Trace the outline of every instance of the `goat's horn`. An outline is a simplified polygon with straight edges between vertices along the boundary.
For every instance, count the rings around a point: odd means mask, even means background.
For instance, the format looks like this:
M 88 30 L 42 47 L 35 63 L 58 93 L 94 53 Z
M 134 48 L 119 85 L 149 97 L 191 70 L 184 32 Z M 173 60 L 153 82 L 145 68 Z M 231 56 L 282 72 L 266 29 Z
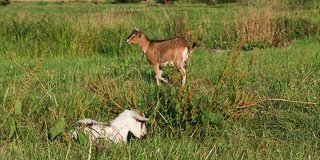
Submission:
M 135 27 L 133 28 L 138 31 L 139 31 L 139 29 Z
M 148 121 L 148 118 L 135 114 L 133 116 L 134 119 L 145 122 L 146 121 Z

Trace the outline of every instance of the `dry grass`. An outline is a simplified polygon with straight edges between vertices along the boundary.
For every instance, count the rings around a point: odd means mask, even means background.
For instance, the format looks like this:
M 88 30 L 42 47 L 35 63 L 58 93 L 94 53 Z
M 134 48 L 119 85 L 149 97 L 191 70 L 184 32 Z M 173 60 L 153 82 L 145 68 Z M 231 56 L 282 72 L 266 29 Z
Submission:
M 249 0 L 241 3 L 236 15 L 235 30 L 240 45 L 247 44 L 252 45 L 263 45 L 279 47 L 286 46 L 290 43 L 290 40 L 296 38 L 300 36 L 304 36 L 312 34 L 319 34 L 319 30 L 317 26 L 317 22 L 310 20 L 310 14 L 300 9 L 296 9 L 293 13 L 292 10 L 292 6 L 288 0 L 282 1 L 273 0 L 271 1 L 263 0 L 253 1 Z
M 89 13 L 84 13 L 77 16 L 76 21 L 78 21 L 78 25 L 76 22 L 74 27 L 85 28 L 90 28 L 94 29 L 101 28 L 114 28 L 122 26 L 130 26 L 130 19 L 131 19 L 135 16 L 134 12 L 133 12 L 128 9 L 123 8 L 119 9 L 109 8 L 111 9 L 107 9 L 104 11 L 99 11 L 88 14 Z M 72 16 L 67 16 L 67 19 L 72 20 L 76 19 L 74 15 L 70 15 Z
M 61 1 L 68 2 L 103 2 L 106 0 L 10 0 L 13 2 L 63 2 Z
M 254 3 L 249 1 L 247 5 L 249 6 L 247 7 L 239 7 L 239 14 L 237 14 L 236 19 L 237 19 L 236 24 L 236 34 L 237 34 L 240 41 L 244 43 L 261 42 L 272 44 L 274 43 L 275 32 L 272 24 L 272 20 L 277 17 L 279 17 L 279 13 L 275 10 L 279 10 L 274 6 L 280 7 L 282 5 L 275 1 L 271 1 L 259 0 L 260 1 Z

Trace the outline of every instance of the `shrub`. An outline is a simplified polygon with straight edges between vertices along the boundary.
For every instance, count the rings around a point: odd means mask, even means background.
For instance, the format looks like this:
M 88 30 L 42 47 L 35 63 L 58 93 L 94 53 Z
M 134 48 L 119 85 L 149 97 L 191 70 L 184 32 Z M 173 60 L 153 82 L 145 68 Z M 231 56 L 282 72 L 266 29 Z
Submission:
M 234 3 L 239 1 L 237 0 L 216 0 L 216 2 L 220 4 L 227 3 Z
M 318 0 L 288 0 L 288 5 L 289 3 L 290 7 L 294 9 L 298 7 L 299 8 L 319 8 L 320 3 L 319 2 Z
M 10 4 L 10 0 L 0 0 L 0 6 L 6 6 L 6 5 Z
M 167 4 L 171 4 L 175 1 L 173 0 L 156 0 L 156 3 Z
M 114 3 L 139 3 L 143 0 L 115 0 Z

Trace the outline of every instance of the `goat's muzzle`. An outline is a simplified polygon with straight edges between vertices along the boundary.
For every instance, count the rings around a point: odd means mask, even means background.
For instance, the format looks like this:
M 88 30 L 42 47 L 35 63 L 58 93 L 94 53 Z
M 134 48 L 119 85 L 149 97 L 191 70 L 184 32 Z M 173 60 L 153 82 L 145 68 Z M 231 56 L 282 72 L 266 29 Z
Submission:
M 126 43 L 131 44 L 129 43 L 132 38 L 132 35 L 128 36 L 126 39 Z
M 126 39 L 126 43 L 131 44 L 131 42 L 130 42 L 135 36 L 136 35 L 133 34 L 129 35 Z
M 126 43 L 130 44 L 131 37 L 129 37 L 126 39 Z

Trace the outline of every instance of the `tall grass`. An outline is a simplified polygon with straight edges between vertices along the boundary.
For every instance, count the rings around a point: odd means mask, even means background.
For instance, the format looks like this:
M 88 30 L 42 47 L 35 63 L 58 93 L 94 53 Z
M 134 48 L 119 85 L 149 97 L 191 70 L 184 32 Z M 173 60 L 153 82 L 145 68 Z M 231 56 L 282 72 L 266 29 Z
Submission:
M 234 5 L 227 5 L 210 8 L 203 6 L 179 8 L 180 6 L 152 8 L 130 6 L 132 8 L 114 7 L 105 10 L 65 15 L 49 15 L 44 16 L 26 15 L 6 16 L 1 26 L 0 40 L 1 44 L 0 93 L 0 132 L 0 157 L 4 159 L 10 157 L 14 159 L 87 159 L 87 143 L 78 143 L 68 138 L 66 133 L 71 123 L 79 119 L 88 117 L 102 121 L 109 121 L 124 109 L 133 108 L 143 111 L 149 117 L 148 126 L 148 138 L 140 141 L 134 140 L 129 145 L 117 145 L 106 142 L 95 144 L 93 157 L 97 159 L 179 159 L 272 159 L 276 158 L 289 159 L 311 159 L 319 157 L 319 98 L 319 53 L 318 20 L 314 18 L 317 13 L 300 11 L 298 15 L 292 15 L 290 8 L 280 10 L 269 5 L 260 6 L 241 4 L 233 11 Z M 152 69 L 144 58 L 141 62 L 140 49 L 136 46 L 125 45 L 124 39 L 134 26 L 140 27 L 151 39 L 160 39 L 175 36 L 186 37 L 190 42 L 195 41 L 200 44 L 188 63 L 187 69 L 188 75 L 187 84 L 184 88 L 178 87 L 179 75 L 174 68 L 167 68 L 164 75 L 172 80 L 172 84 L 156 87 Z M 242 49 L 255 48 L 254 43 L 262 44 L 266 43 L 267 47 L 246 52 Z M 276 48 L 275 42 L 288 42 L 287 47 Z M 213 48 L 230 49 L 221 53 L 212 53 Z M 228 6 L 231 15 L 219 18 Z M 197 17 L 199 21 L 189 18 Z M 251 13 L 259 13 L 257 17 Z M 161 20 L 156 19 L 161 15 Z M 197 11 L 203 7 L 203 11 Z
M 194 39 L 206 45 L 211 45 L 212 43 L 207 44 L 207 42 L 214 41 L 215 43 L 226 43 L 221 40 L 215 40 L 222 35 L 214 32 L 208 32 L 211 30 L 221 30 L 220 22 L 216 22 L 210 19 L 211 15 L 204 14 L 211 8 L 206 8 L 196 12 L 189 8 L 182 9 L 178 7 L 170 8 L 165 7 L 155 8 L 143 7 L 139 9 L 133 7 L 128 9 L 121 7 L 112 7 L 109 9 L 84 13 L 53 15 L 40 15 L 35 17 L 31 17 L 26 14 L 18 14 L 14 16 L 4 16 L 5 23 L 1 24 L 3 29 L 1 34 L 6 35 L 2 41 L 3 49 L 2 53 L 8 50 L 14 51 L 17 47 L 28 51 L 23 53 L 27 56 L 32 56 L 32 43 L 39 43 L 43 44 L 39 46 L 40 54 L 48 51 L 47 55 L 84 56 L 98 53 L 111 55 L 118 54 L 124 54 L 120 52 L 126 51 L 126 47 L 123 42 L 125 37 L 133 27 L 137 27 L 145 31 L 148 36 L 152 39 L 161 39 L 170 38 L 174 36 L 180 36 L 185 37 L 191 41 Z M 190 19 L 198 19 L 194 23 Z M 157 17 L 163 17 L 159 22 Z M 200 26 L 196 23 L 202 21 Z M 26 46 L 19 46 L 19 44 L 24 45 Z M 182 30 L 178 31 L 179 27 Z M 188 21 L 192 22 L 190 25 Z M 5 46 L 9 42 L 11 43 Z M 10 44 L 16 44 L 16 46 Z
M 236 26 L 235 28 L 237 37 L 239 42 L 245 44 L 243 48 L 247 49 L 252 46 L 255 47 L 264 47 L 273 46 L 280 47 L 288 44 L 292 40 L 310 35 L 316 35 L 320 33 L 319 26 L 318 27 L 319 22 L 314 21 L 315 18 L 306 17 L 306 13 L 303 13 L 299 10 L 292 12 L 289 1 L 268 1 L 263 0 L 259 1 L 245 1 L 246 3 L 241 4 L 248 7 L 240 7 L 239 11 L 236 18 Z
M 138 9 L 135 7 L 126 8 L 122 7 L 113 7 L 103 10 L 92 9 L 83 13 L 55 15 L 54 16 L 44 15 L 40 15 L 32 18 L 24 14 L 18 14 L 15 16 L 4 16 L 5 23 L 1 23 L 2 33 L 4 36 L 1 44 L 4 52 L 8 50 L 16 50 L 16 48 L 23 48 L 28 56 L 32 56 L 32 43 L 41 43 L 40 49 L 41 53 L 46 53 L 52 55 L 84 56 L 98 53 L 112 55 L 117 54 L 123 55 L 127 48 L 123 41 L 129 30 L 135 26 L 145 31 L 150 38 L 166 39 L 175 36 L 185 37 L 190 41 L 196 40 L 203 48 L 210 49 L 229 49 L 240 44 L 244 50 L 249 50 L 255 47 L 262 48 L 273 46 L 279 47 L 287 45 L 294 39 L 312 35 L 319 34 L 319 23 L 317 19 L 320 13 L 301 10 L 291 11 L 289 2 L 271 1 L 260 0 L 259 3 L 248 1 L 239 4 L 237 8 L 232 5 L 222 13 L 214 13 L 214 8 L 205 8 L 201 11 L 195 12 L 187 8 L 172 7 L 174 8 L 161 7 L 156 9 L 145 7 Z M 163 16 L 161 20 L 157 20 L 159 16 Z M 229 20 L 225 21 L 228 15 Z

